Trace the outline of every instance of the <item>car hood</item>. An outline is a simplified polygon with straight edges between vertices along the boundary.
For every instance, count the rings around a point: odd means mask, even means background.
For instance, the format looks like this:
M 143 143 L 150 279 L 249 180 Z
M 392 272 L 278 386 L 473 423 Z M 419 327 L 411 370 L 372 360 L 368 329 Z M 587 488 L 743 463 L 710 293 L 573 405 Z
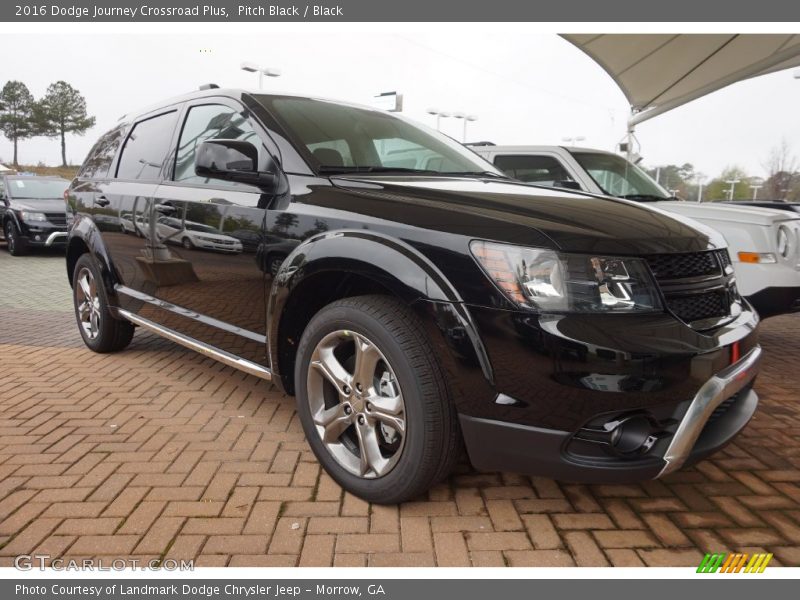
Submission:
M 10 203 L 10 208 L 17 210 L 23 210 L 35 212 L 42 212 L 49 213 L 62 212 L 66 213 L 66 206 L 63 197 L 59 199 L 12 199 Z
M 711 202 L 703 203 L 672 201 L 661 201 L 655 204 L 659 208 L 706 222 L 710 221 L 731 222 L 739 224 L 753 224 L 763 226 L 767 226 L 791 220 L 800 220 L 800 214 L 793 214 L 792 212 L 766 208 L 749 206 L 736 206 Z
M 352 192 L 347 200 L 337 199 L 334 207 L 427 229 L 434 229 L 472 237 L 540 247 L 547 246 L 570 252 L 612 253 L 626 255 L 700 251 L 726 245 L 722 236 L 687 219 L 627 200 L 551 189 L 507 180 L 447 177 L 405 177 L 349 176 L 331 178 L 333 185 Z

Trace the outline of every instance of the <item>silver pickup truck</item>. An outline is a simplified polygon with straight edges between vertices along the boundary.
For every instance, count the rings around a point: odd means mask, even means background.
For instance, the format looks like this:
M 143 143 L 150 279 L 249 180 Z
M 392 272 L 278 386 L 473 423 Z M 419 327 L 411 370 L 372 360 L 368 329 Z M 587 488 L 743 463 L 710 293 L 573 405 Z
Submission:
M 717 230 L 726 238 L 740 291 L 764 317 L 800 310 L 800 214 L 766 208 L 711 202 L 700 203 L 679 201 L 641 169 L 617 154 L 600 150 L 571 147 L 537 145 L 523 146 L 502 146 L 489 143 L 469 144 L 471 149 L 508 175 L 531 184 L 572 189 L 648 203 L 661 210 L 682 215 Z

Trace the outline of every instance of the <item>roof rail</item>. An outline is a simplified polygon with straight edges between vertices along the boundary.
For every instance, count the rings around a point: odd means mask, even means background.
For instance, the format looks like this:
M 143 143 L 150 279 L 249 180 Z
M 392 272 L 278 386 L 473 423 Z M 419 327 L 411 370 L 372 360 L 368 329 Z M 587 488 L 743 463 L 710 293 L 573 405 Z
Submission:
M 495 146 L 496 144 L 492 142 L 488 141 L 477 141 L 479 142 L 474 142 L 464 143 L 465 146 L 481 147 L 482 146 Z
M 201 90 L 218 89 L 219 87 L 220 86 L 214 83 L 208 83 L 200 86 L 199 85 L 199 90 Z

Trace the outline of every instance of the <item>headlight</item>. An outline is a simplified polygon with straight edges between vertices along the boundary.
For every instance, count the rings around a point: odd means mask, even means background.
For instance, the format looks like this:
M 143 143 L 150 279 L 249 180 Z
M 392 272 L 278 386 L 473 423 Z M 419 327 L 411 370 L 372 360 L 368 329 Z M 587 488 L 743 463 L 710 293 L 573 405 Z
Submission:
M 479 241 L 473 241 L 470 246 L 472 253 L 488 275 L 510 299 L 520 305 L 551 312 L 652 312 L 663 310 L 655 284 L 644 261 L 640 259 L 557 253 L 553 251 Z
M 20 211 L 19 215 L 22 220 L 27 222 L 38 221 L 46 221 L 47 219 L 45 214 L 40 212 Z

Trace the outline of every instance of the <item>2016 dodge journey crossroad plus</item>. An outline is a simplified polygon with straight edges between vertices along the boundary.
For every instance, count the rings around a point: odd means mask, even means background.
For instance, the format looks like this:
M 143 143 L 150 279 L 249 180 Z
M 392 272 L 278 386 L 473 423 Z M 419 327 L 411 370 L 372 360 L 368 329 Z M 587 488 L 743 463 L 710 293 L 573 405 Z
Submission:
M 464 446 L 474 467 L 544 475 L 567 481 L 621 482 L 656 478 L 705 457 L 729 442 L 748 423 L 759 401 L 752 387 L 760 361 L 756 313 L 739 295 L 723 238 L 697 224 L 626 200 L 533 186 L 512 180 L 466 148 L 403 117 L 367 108 L 308 97 L 257 94 L 211 87 L 126 116 L 97 142 L 68 191 L 67 273 L 72 284 L 77 324 L 87 346 L 98 353 L 123 350 L 139 326 L 270 382 L 296 397 L 298 414 L 311 448 L 328 473 L 348 491 L 372 502 L 393 503 L 414 497 L 448 474 Z M 228 254 L 179 239 L 190 223 L 219 239 L 250 240 Z

